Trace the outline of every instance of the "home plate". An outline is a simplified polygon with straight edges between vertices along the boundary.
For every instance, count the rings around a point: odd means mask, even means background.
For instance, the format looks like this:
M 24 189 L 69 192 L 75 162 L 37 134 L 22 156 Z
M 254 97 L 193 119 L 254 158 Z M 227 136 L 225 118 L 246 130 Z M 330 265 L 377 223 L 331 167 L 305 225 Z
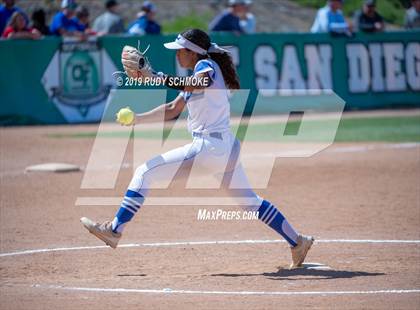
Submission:
M 76 165 L 64 163 L 44 163 L 46 164 L 42 164 L 30 166 L 26 167 L 25 172 L 66 172 L 79 171 L 80 167 Z
M 313 270 L 332 270 L 330 269 L 332 268 L 327 265 L 321 263 L 317 263 L 309 262 L 308 263 L 304 263 L 301 268 Z

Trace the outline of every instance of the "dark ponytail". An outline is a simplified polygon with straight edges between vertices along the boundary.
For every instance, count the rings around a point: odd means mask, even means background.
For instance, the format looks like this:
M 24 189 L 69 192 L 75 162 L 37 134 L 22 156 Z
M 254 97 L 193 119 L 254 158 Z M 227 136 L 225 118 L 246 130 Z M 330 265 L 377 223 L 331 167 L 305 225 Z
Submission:
M 239 78 L 237 74 L 236 69 L 234 65 L 231 57 L 229 53 L 209 53 L 211 59 L 215 61 L 219 66 L 221 69 L 223 76 L 225 82 L 229 89 L 240 89 L 240 85 Z
M 239 77 L 238 76 L 234 65 L 231 57 L 229 53 L 210 53 L 207 55 L 199 55 L 199 60 L 209 58 L 209 57 L 217 63 L 221 70 L 225 83 L 229 89 L 239 89 L 240 87 Z M 201 30 L 197 29 L 193 29 L 185 31 L 180 34 L 185 38 L 204 49 L 207 50 L 210 48 L 211 44 L 210 38 L 207 33 Z

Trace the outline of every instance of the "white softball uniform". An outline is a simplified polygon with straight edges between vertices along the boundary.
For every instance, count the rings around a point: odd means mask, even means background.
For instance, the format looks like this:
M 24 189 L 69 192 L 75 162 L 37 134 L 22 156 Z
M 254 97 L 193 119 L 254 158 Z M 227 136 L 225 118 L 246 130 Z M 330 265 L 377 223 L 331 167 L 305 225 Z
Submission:
M 242 198 L 246 197 L 250 204 L 244 207 L 250 210 L 255 210 L 259 208 L 263 200 L 251 189 L 247 178 L 239 161 L 240 143 L 232 134 L 230 130 L 230 105 L 228 99 L 228 94 L 221 70 L 216 62 L 210 59 L 205 59 L 197 62 L 192 75 L 196 75 L 206 72 L 211 79 L 211 85 L 204 90 L 196 90 L 192 92 L 181 92 L 188 109 L 188 129 L 194 140 L 188 144 L 152 158 L 142 165 L 138 167 L 128 188 L 130 190 L 140 193 L 143 197 L 147 197 L 147 193 L 154 181 L 166 180 L 182 176 L 183 172 L 187 172 L 193 163 L 204 174 L 214 176 L 218 179 L 229 178 L 232 196 L 237 197 L 239 192 Z

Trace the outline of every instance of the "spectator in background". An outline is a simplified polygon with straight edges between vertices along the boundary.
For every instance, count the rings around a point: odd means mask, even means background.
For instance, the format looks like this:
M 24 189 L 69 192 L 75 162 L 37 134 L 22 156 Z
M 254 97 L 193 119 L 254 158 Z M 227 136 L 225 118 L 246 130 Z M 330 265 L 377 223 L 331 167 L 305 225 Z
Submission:
M 252 4 L 252 0 L 247 0 L 245 4 L 246 4 L 246 11 L 245 11 L 243 16 L 240 16 L 240 28 L 241 26 L 243 32 L 247 34 L 251 34 L 256 32 L 256 21 L 255 17 L 250 11 L 251 6 Z
M 229 7 L 223 11 L 212 20 L 209 25 L 209 30 L 215 32 L 223 31 L 230 32 L 234 32 L 240 34 L 245 32 L 244 29 L 247 28 L 247 22 L 244 23 L 245 28 L 241 27 L 241 19 L 244 20 L 248 11 L 249 1 L 245 0 L 228 0 Z
M 355 31 L 359 30 L 363 32 L 380 32 L 384 30 L 385 26 L 383 18 L 376 10 L 376 5 L 375 0 L 365 0 L 362 10 L 355 13 L 354 18 L 354 22 Z
M 27 23 L 24 16 L 22 12 L 15 11 L 11 17 L 7 26 L 2 35 L 3 38 L 12 39 L 39 39 L 41 36 L 40 32 L 35 29 L 30 29 L 27 27 Z
M 72 0 L 62 0 L 61 6 L 62 10 L 55 15 L 50 26 L 50 30 L 53 35 L 60 36 L 67 36 L 78 37 L 83 40 L 87 38 L 86 37 L 83 31 L 83 27 L 74 19 L 75 11 L 78 5 Z
M 90 28 L 90 19 L 89 21 L 90 14 L 88 9 L 84 6 L 78 6 L 75 12 L 76 17 L 74 17 L 75 22 L 78 23 L 79 27 L 79 31 L 81 31 L 88 35 L 96 35 L 96 32 L 91 29 Z
M 128 33 L 134 35 L 156 34 L 160 34 L 161 28 L 159 24 L 154 21 L 155 16 L 156 12 L 156 7 L 153 3 L 149 1 L 145 1 L 142 6 L 141 10 L 137 16 L 137 20 L 132 23 L 128 28 Z
M 34 10 L 31 17 L 32 21 L 32 28 L 36 29 L 37 30 L 43 35 L 50 35 L 51 33 L 47 24 L 46 23 L 46 18 L 45 11 L 41 8 Z
M 3 0 L 4 5 L 0 5 L 0 33 L 3 33 L 13 13 L 17 12 L 17 11 L 22 13 L 25 19 L 27 24 L 29 23 L 29 20 L 25 13 L 19 8 L 15 5 L 15 0 Z
M 412 3 L 412 5 L 410 9 L 407 10 L 405 16 L 404 27 L 407 29 L 411 29 L 420 28 L 420 0 L 414 0 L 410 2 Z
M 72 19 L 79 25 L 78 27 L 79 31 L 84 31 L 88 29 L 89 27 L 89 14 L 90 16 L 88 9 L 84 6 L 78 6 L 75 11 L 75 17 Z
M 114 34 L 121 33 L 125 32 L 123 21 L 121 17 L 117 14 L 118 6 L 118 2 L 115 0 L 107 0 L 105 4 L 106 12 L 96 18 L 93 24 L 93 30 L 99 35 Z
M 329 0 L 326 6 L 318 10 L 315 20 L 311 29 L 311 33 L 324 33 L 328 32 L 335 35 L 346 35 L 350 36 L 351 32 L 350 27 L 346 21 L 341 10 L 343 0 Z

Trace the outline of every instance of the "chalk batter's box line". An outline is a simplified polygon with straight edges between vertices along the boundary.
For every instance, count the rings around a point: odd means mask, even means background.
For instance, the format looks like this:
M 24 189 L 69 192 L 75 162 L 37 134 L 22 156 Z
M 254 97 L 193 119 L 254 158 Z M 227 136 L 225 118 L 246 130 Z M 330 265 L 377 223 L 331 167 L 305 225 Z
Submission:
M 249 244 L 261 244 L 282 243 L 286 243 L 286 241 L 282 239 L 276 239 L 272 240 L 228 240 L 206 241 L 190 241 L 168 242 L 141 243 L 131 244 L 122 244 L 117 247 L 120 248 L 127 248 L 150 247 L 160 247 L 183 246 L 217 245 L 226 245 Z M 7 257 L 54 252 L 61 252 L 87 250 L 106 249 L 110 247 L 104 245 L 98 246 L 84 246 L 64 247 L 52 248 L 36 249 L 15 251 L 13 252 L 0 253 L 0 258 Z M 420 240 L 403 240 L 387 239 L 383 240 L 379 239 L 321 239 L 315 241 L 318 243 L 333 243 L 356 244 L 388 244 L 392 245 L 411 244 L 418 245 L 420 244 Z
M 229 291 L 193 290 L 178 290 L 169 288 L 159 289 L 144 289 L 122 288 L 105 288 L 83 287 L 69 287 L 58 285 L 48 285 L 36 284 L 31 286 L 37 288 L 61 290 L 106 293 L 132 293 L 155 294 L 178 294 L 201 295 L 243 295 L 253 296 L 257 295 L 282 296 L 294 296 L 298 295 L 321 296 L 348 295 L 371 295 L 394 294 L 420 294 L 420 289 L 400 289 L 378 290 L 352 291 Z

